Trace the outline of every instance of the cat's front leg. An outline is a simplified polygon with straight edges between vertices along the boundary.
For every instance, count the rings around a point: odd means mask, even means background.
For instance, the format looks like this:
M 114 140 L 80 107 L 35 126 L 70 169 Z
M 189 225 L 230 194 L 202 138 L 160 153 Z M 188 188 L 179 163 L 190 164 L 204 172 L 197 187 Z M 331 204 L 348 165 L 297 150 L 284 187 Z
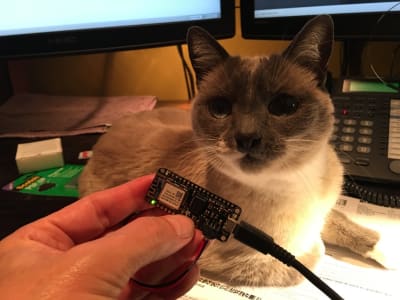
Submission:
M 394 242 L 395 235 L 384 232 L 378 232 L 360 225 L 350 219 L 342 213 L 336 210 L 332 210 L 328 216 L 322 233 L 322 238 L 326 243 L 346 248 L 353 252 L 374 260 L 386 268 L 391 269 L 396 269 L 400 268 L 400 246 Z

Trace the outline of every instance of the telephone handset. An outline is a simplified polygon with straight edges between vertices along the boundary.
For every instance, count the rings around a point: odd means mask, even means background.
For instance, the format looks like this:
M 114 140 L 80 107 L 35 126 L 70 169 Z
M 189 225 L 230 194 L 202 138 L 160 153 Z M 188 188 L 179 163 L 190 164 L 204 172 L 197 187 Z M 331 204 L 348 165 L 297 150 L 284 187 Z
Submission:
M 347 179 L 345 188 L 348 193 L 363 199 L 377 204 L 400 207 L 400 93 L 396 90 L 383 84 L 372 81 L 343 80 L 341 88 L 331 93 L 335 109 L 335 129 L 332 141 L 344 166 Z

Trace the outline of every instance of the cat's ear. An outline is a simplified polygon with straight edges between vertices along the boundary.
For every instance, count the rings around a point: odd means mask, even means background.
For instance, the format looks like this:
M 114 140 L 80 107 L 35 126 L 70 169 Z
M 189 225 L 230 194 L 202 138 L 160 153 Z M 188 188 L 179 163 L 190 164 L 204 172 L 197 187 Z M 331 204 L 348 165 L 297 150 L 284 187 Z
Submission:
M 284 56 L 305 67 L 315 73 L 316 77 L 320 85 L 323 85 L 325 80 L 327 69 L 327 65 L 332 51 L 333 39 L 333 21 L 331 17 L 327 15 L 321 15 L 314 18 L 307 22 L 298 34 L 294 38 L 288 47 L 283 53 Z
M 187 40 L 190 59 L 193 67 L 196 74 L 197 80 L 198 84 L 208 72 L 216 66 L 224 61 L 229 55 L 225 49 L 206 31 L 200 27 L 194 26 L 189 28 L 187 36 Z

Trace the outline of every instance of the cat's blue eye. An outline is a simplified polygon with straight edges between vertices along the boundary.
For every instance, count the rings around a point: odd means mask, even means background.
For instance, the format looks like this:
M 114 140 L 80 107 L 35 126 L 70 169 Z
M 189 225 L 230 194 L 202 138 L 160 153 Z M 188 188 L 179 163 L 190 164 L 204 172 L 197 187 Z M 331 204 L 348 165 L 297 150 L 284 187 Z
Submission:
M 232 110 L 232 105 L 229 100 L 228 100 L 224 98 L 218 98 L 212 100 L 208 102 L 208 109 L 210 114 L 215 118 L 216 118 L 220 119 L 225 118 L 231 114 Z
M 280 94 L 272 99 L 268 106 L 268 109 L 270 113 L 277 116 L 288 115 L 294 114 L 298 109 L 299 105 L 299 102 L 297 98 L 293 96 L 285 94 Z

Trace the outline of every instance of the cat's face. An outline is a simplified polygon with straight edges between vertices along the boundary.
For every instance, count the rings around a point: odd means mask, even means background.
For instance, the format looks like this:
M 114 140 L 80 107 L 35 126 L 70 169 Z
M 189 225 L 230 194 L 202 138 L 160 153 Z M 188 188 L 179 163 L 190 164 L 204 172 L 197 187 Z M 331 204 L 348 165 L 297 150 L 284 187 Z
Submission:
M 323 144 L 329 140 L 333 124 L 333 108 L 330 98 L 320 87 L 325 70 L 321 66 L 326 67 L 326 49 L 318 46 L 329 41 L 329 26 L 326 22 L 322 24 L 312 24 L 305 28 L 283 54 L 265 57 L 242 58 L 229 56 L 217 42 L 208 36 L 198 32 L 191 38 L 189 32 L 189 49 L 198 80 L 199 92 L 193 103 L 193 127 L 200 144 L 205 145 L 211 160 L 221 167 L 228 166 L 239 169 L 246 173 L 256 173 L 267 168 L 289 168 L 303 162 Z M 309 52 L 308 55 L 312 55 L 312 61 L 307 60 L 303 54 L 312 47 L 318 54 Z M 317 31 L 321 33 L 319 38 L 312 38 Z

